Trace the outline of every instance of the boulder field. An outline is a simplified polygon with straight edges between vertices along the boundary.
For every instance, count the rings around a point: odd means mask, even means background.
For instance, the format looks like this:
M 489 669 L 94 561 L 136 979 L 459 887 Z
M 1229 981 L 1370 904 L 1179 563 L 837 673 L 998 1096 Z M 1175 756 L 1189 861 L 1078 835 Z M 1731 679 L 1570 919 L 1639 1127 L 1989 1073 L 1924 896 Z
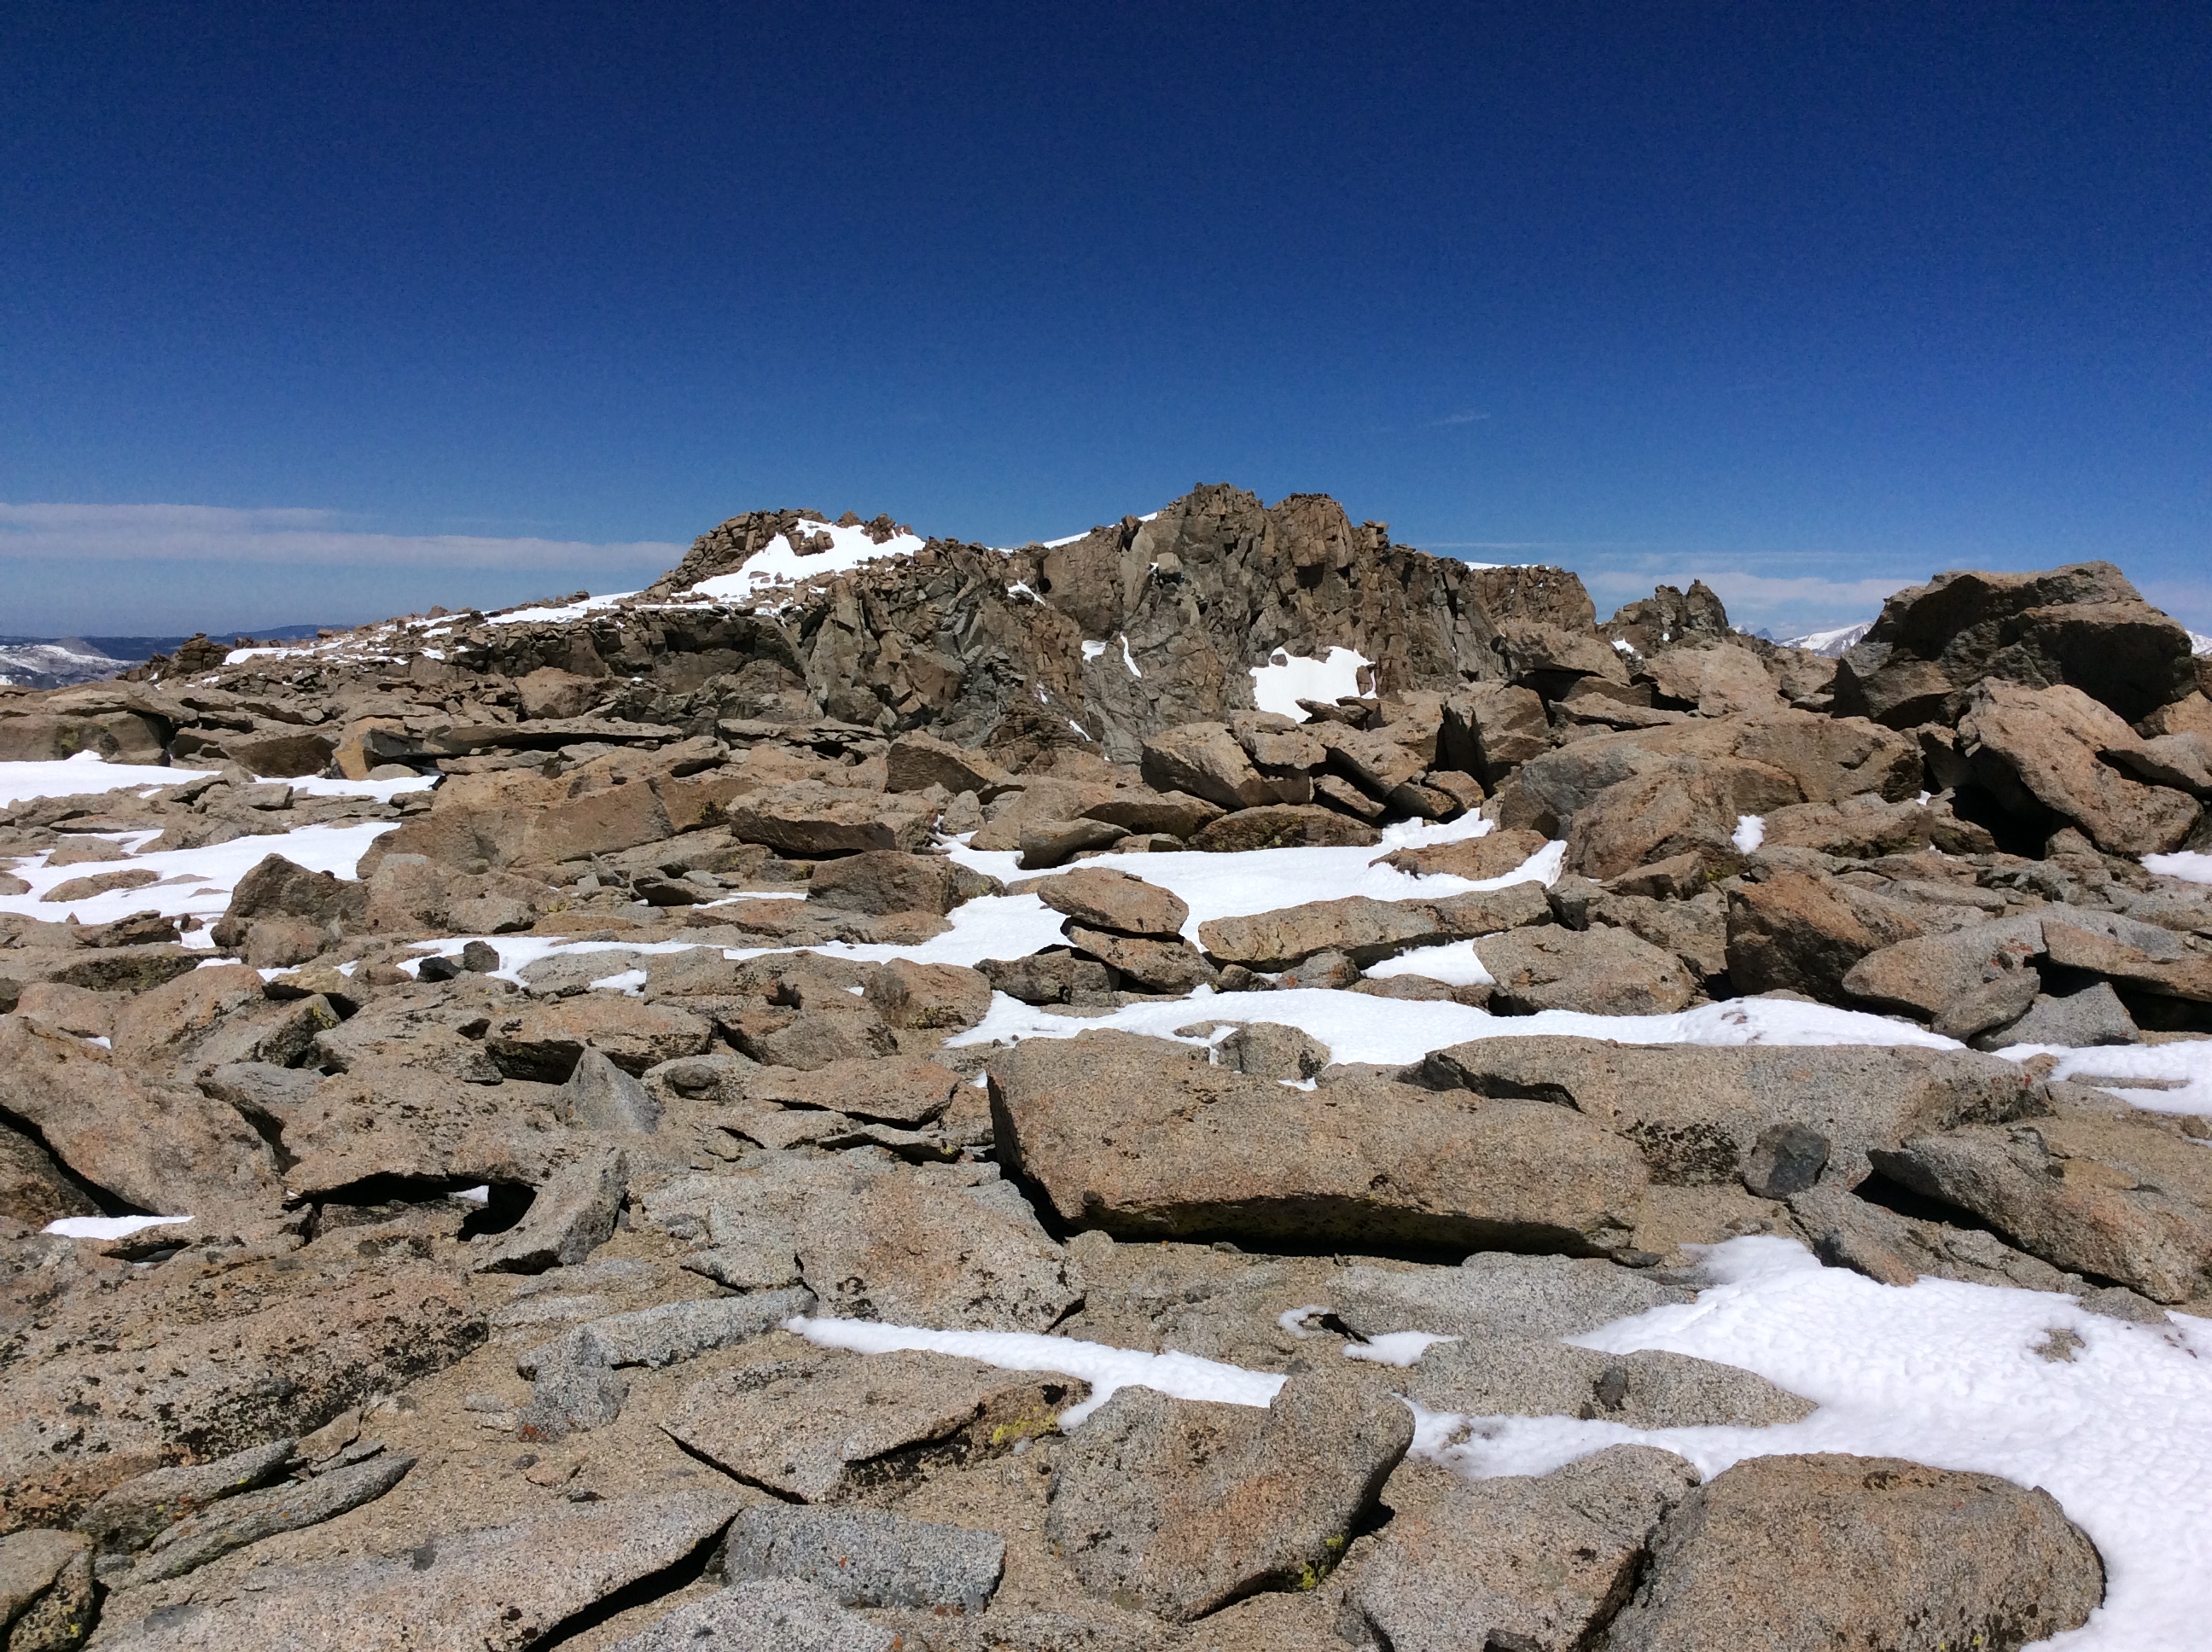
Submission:
M 1212 488 L 1056 545 L 1000 550 L 793 509 L 733 517 L 642 592 L 398 619 L 284 647 L 194 641 L 116 680 L 1 698 L 0 818 L 0 1648 L 787 1648 L 1017 1651 L 2021 1647 L 2085 1623 L 2107 1598 L 2099 1534 L 2038 1484 L 1818 1442 L 1821 1401 L 1747 1366 L 1605 1339 L 1729 1286 L 1715 1247 L 1887 1293 L 1930 1279 L 2060 1315 L 2029 1358 L 2070 1363 L 2091 1321 L 2148 1337 L 2212 1303 L 2212 671 L 2186 632 L 2103 562 L 2032 574 L 1950 573 L 1899 594 L 1840 659 L 1742 635 L 1702 584 L 1598 616 L 1571 572 L 1474 567 L 1405 547 L 1325 498 Z M 1576 1448 L 1471 1471 L 1479 1442 L 1541 1422 L 1588 1430 Z

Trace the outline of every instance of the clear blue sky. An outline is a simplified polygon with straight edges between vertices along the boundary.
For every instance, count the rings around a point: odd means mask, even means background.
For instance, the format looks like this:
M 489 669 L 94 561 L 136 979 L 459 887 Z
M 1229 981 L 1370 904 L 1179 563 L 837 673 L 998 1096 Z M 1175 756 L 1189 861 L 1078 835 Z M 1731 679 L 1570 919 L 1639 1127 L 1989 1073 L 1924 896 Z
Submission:
M 14 3 L 0 32 L 0 631 L 157 631 L 322 621 L 642 583 L 705 526 L 754 505 L 886 511 L 922 530 L 1007 544 L 1154 507 L 1200 480 L 1334 495 L 1406 542 L 1489 561 L 1556 560 L 1584 574 L 1604 610 L 1662 577 L 1714 579 L 1742 623 L 1808 626 L 1862 617 L 1887 590 L 1949 566 L 2027 567 L 2108 556 L 2200 630 L 2212 623 L 2212 8 L 2107 4 L 988 6 Z

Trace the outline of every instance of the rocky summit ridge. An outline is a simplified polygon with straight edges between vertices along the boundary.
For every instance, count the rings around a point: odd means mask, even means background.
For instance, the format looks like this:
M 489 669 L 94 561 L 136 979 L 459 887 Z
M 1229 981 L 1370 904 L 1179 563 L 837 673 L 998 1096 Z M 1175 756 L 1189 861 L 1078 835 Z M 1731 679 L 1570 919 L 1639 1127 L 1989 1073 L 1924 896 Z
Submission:
M 643 592 L 397 619 L 288 646 L 189 644 L 112 681 L 0 696 L 0 1647 L 1139 1649 L 2018 1648 L 2087 1620 L 2112 1559 L 2147 1576 L 2142 1533 L 2070 1481 L 1911 1462 L 1747 1364 L 1620 1342 L 1624 1322 L 1735 1289 L 1744 1257 L 1870 1295 L 1820 1300 L 1830 1335 L 1879 1339 L 1916 1279 L 1945 1279 L 2037 1324 L 2014 1361 L 2117 1383 L 2135 1359 L 2190 1357 L 2166 1312 L 2212 1312 L 2212 663 L 2112 565 L 1944 575 L 1899 594 L 1839 653 L 1744 636 L 1709 588 L 1662 588 L 1601 622 L 1573 573 L 1431 557 L 1323 498 L 1212 487 L 1063 542 L 1002 550 L 795 509 L 733 516 Z M 1522 1424 L 1581 1444 L 1500 1458 Z M 1704 1477 L 1691 1461 L 1718 1430 L 1742 1443 Z

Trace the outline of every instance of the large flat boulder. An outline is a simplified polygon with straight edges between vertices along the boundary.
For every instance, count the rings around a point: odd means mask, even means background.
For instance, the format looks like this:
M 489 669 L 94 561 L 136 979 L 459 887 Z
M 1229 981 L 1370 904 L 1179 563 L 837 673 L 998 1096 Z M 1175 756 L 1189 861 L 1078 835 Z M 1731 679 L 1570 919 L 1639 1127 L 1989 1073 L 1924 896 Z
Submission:
M 665 1428 L 687 1451 L 791 1503 L 836 1503 L 911 1481 L 934 1469 L 988 1461 L 1057 1430 L 1059 1413 L 1088 1396 L 1083 1382 L 1051 1372 L 1005 1370 L 960 1357 L 915 1351 L 876 1355 L 814 1354 L 768 1362 L 704 1377 L 686 1390 Z
M 253 1212 L 273 1213 L 284 1193 L 270 1148 L 233 1107 L 179 1084 L 141 1081 L 107 1051 L 76 1038 L 44 1032 L 20 1016 L 0 1017 L 0 1110 L 39 1133 L 46 1149 L 78 1177 L 137 1210 L 214 1219 Z
M 1414 1069 L 1422 1082 L 1501 1099 L 1522 1098 L 1570 1108 L 1639 1145 L 1654 1181 L 1680 1186 L 1739 1180 L 1763 1133 L 1777 1126 L 1800 1125 L 1819 1133 L 1834 1153 L 1895 1147 L 1908 1137 L 1972 1122 L 2002 1121 L 2046 1110 L 2036 1088 L 2011 1061 L 1970 1052 L 1863 1046 L 1779 1047 L 1638 1046 L 1574 1038 L 1537 1036 L 1475 1040 L 1433 1053 Z
M 1457 1652 L 1474 1646 L 1568 1649 L 1590 1645 L 1636 1582 L 1662 1520 L 1698 1483 L 1696 1469 L 1673 1454 L 1638 1445 L 1605 1449 L 1541 1477 L 1512 1476 L 1468 1482 L 1445 1469 L 1411 1463 L 1392 1478 L 1388 1494 L 1395 1514 L 1346 1590 L 1346 1615 L 1395 1652 Z
M 1432 900 L 1382 901 L 1362 896 L 1290 906 L 1255 914 L 1209 920 L 1200 926 L 1200 943 L 1217 961 L 1268 970 L 1285 969 L 1320 951 L 1337 951 L 1361 964 L 1375 963 L 1407 949 L 1486 935 L 1525 925 L 1549 923 L 1552 914 L 1540 885 L 1528 882 Z
M 637 1582 L 672 1567 L 714 1540 L 736 1515 L 743 1500 L 733 1490 L 703 1489 L 574 1504 L 503 1525 L 439 1531 L 417 1546 L 389 1556 L 371 1555 L 260 1569 L 250 1593 L 227 1589 L 143 1615 L 136 1624 L 104 1634 L 101 1644 L 136 1652 L 412 1652 L 428 1645 L 515 1652 L 540 1643 L 565 1621 Z
M 9 1368 L 9 1406 L 0 1424 L 0 1504 L 21 1522 L 64 1520 L 134 1476 L 185 1460 L 223 1456 L 281 1436 L 304 1436 L 350 1406 L 453 1364 L 484 1342 L 488 1327 L 457 1272 L 428 1266 L 331 1280 L 270 1303 L 187 1323 L 169 1314 L 143 1327 L 144 1370 L 129 1385 L 114 1382 L 117 1356 L 100 1345 L 52 1350 Z
M 2094 1547 L 2049 1495 L 1989 1475 L 1942 1470 L 1895 1459 L 1825 1455 L 1755 1457 L 1737 1464 L 1684 1497 L 1666 1521 L 1636 1597 L 1613 1622 L 1607 1645 L 1620 1652 L 1700 1652 L 1719 1646 L 1805 1652 L 1864 1646 L 1921 1652 L 1980 1646 L 2007 1652 L 2081 1625 L 2104 1598 L 2104 1568 Z
M 1684 1009 L 1697 994 L 1697 985 L 1679 957 L 1626 930 L 1598 924 L 1581 932 L 1548 924 L 1484 938 L 1475 947 L 1478 958 L 1494 980 L 1492 1007 L 1504 1013 L 1532 1014 L 1556 1009 L 1601 1015 L 1664 1015 Z
M 1061 1221 L 1129 1237 L 1227 1237 L 1342 1242 L 1345 1245 L 1454 1244 L 1472 1249 L 1519 1244 L 1594 1253 L 1623 1243 L 1626 1213 L 1646 1182 L 1641 1157 L 1628 1142 L 1570 1108 L 1516 1100 L 1449 1101 L 1407 1085 L 1366 1080 L 1304 1091 L 1207 1065 L 1202 1050 L 1118 1032 L 1090 1031 L 1067 1041 L 1033 1040 L 994 1060 L 989 1071 L 995 1143 L 1011 1169 L 1042 1191 Z
M 1862 959 L 1887 947 L 1917 938 L 1943 922 L 1943 914 L 1821 877 L 1785 869 L 1756 882 L 1744 882 L 1728 893 L 1726 962 L 1730 981 L 1746 994 L 1782 990 L 1799 992 L 1827 1003 L 1844 1000 L 1844 979 Z
M 2070 1272 L 2120 1282 L 2159 1302 L 2182 1303 L 2212 1291 L 2212 1158 L 2196 1143 L 2149 1122 L 2077 1116 L 1917 1135 L 1873 1157 L 1876 1169 L 1914 1191 L 1969 1212 L 2027 1251 Z
M 2001 681 L 1978 686 L 1959 725 L 1960 749 L 1972 763 L 1975 777 L 2009 809 L 2032 820 L 2041 811 L 2081 829 L 2100 848 L 2126 856 L 2166 852 L 2181 846 L 2203 814 L 2202 807 L 2187 792 L 2147 783 L 2101 760 L 2103 751 L 2137 744 L 2130 725 L 2081 689 L 2065 686 L 2032 689 Z
M 1955 722 L 1976 685 L 1992 679 L 2033 689 L 2070 684 L 2134 723 L 2195 687 L 2186 629 L 2148 604 L 2117 567 L 2100 561 L 2033 573 L 1951 572 L 1891 597 L 1866 636 L 1842 657 L 1835 681 L 1835 708 L 1840 714 L 1868 717 L 1899 730 L 1930 721 Z

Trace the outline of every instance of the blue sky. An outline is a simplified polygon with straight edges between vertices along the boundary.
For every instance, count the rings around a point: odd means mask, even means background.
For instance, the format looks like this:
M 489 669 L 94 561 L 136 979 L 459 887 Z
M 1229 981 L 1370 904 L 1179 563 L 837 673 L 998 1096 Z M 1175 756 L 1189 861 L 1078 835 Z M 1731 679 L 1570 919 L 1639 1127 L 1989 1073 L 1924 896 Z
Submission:
M 2212 10 L 2154 5 L 744 6 L 17 3 L 0 23 L 0 632 L 161 631 L 326 621 L 642 583 L 714 521 L 755 505 L 886 511 L 921 530 L 1007 544 L 1154 507 L 1200 480 L 1333 494 L 1407 543 L 1486 561 L 1557 561 L 1582 573 L 1605 611 L 1662 578 L 1712 580 L 1741 623 L 1786 630 L 1863 617 L 1885 592 L 1951 566 L 2022 568 L 2106 556 L 2199 630 L 2212 630 Z

